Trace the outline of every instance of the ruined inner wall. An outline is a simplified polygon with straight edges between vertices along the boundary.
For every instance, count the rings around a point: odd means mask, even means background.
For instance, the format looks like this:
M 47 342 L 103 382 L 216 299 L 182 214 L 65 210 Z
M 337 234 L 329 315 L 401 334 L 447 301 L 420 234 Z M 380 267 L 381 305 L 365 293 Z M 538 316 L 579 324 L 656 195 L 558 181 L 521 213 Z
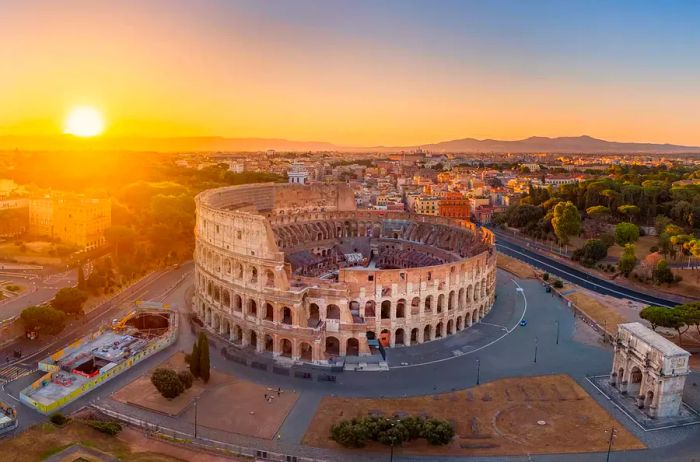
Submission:
M 343 210 L 354 206 L 343 186 L 294 186 L 265 184 L 223 188 L 203 192 L 197 198 L 195 308 L 207 326 L 239 346 L 249 346 L 260 352 L 267 351 L 275 355 L 320 363 L 333 356 L 369 354 L 368 336 L 380 338 L 388 345 L 411 345 L 453 334 L 477 322 L 490 310 L 494 299 L 495 277 L 495 258 L 492 234 L 486 230 L 477 230 L 472 224 L 438 217 L 427 217 L 398 213 Z M 370 235 L 379 242 L 409 247 L 434 247 L 435 253 L 452 257 L 447 263 L 425 267 L 389 270 L 349 268 L 339 270 L 337 282 L 292 276 L 284 254 L 293 247 L 316 241 L 351 238 Z M 295 206 L 303 206 L 302 212 L 290 213 Z

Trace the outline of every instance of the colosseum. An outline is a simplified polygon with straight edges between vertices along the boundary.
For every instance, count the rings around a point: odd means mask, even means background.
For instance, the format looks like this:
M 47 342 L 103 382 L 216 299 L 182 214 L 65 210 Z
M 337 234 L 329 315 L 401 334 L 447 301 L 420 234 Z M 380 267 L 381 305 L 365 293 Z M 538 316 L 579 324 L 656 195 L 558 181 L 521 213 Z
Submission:
M 495 298 L 496 263 L 493 234 L 470 223 L 434 216 L 356 209 L 353 193 L 346 185 L 318 185 L 257 184 L 214 189 L 203 192 L 196 197 L 195 311 L 206 326 L 236 345 L 290 360 L 327 364 L 343 357 L 373 355 L 383 348 L 414 345 L 452 335 L 477 323 L 491 308 Z

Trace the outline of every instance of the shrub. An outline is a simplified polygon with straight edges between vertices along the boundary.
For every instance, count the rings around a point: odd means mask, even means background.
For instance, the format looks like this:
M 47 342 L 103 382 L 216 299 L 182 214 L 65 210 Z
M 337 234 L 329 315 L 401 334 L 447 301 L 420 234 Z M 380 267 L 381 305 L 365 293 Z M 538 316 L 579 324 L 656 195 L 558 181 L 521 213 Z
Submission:
M 583 247 L 574 251 L 572 258 L 575 261 L 579 261 L 586 266 L 592 266 L 599 261 L 606 257 L 608 248 L 600 239 L 590 239 L 585 243 Z
M 49 419 L 52 423 L 58 426 L 61 426 L 67 423 L 69 419 L 61 413 L 57 412 L 57 413 L 52 414 Z
M 564 287 L 563 282 L 559 279 L 558 279 L 554 281 L 553 286 L 555 288 L 560 289 Z
M 19 285 L 11 284 L 9 284 L 5 286 L 5 289 L 11 292 L 17 292 L 21 289 Z
M 377 417 L 364 417 L 341 421 L 331 426 L 331 438 L 343 446 L 355 448 L 364 447 L 368 441 L 376 441 L 386 445 L 398 446 L 407 441 L 424 438 L 432 445 L 443 445 L 449 443 L 455 433 L 453 426 L 450 422 L 435 419 L 427 420 L 421 417 L 413 417 L 388 419 Z
M 96 420 L 92 421 L 87 422 L 89 426 L 103 433 L 113 436 L 117 435 L 122 430 L 122 426 L 118 422 L 108 421 L 99 421 Z
M 615 242 L 615 236 L 609 233 L 604 233 L 599 236 L 600 241 L 604 243 L 607 248 L 611 247 Z
M 653 253 L 657 252 L 659 251 L 659 247 L 657 246 L 654 246 L 650 247 L 650 252 Z
M 151 377 L 151 381 L 161 394 L 163 397 L 170 399 L 177 397 L 185 390 L 185 387 L 174 370 L 165 368 L 157 368 L 153 373 Z
M 436 420 L 437 419 L 431 419 L 425 423 L 422 436 L 432 445 L 444 445 L 449 443 L 452 439 L 454 437 L 455 431 L 453 427 L 449 422 Z
M 616 225 L 615 230 L 615 239 L 618 244 L 622 246 L 627 244 L 636 242 L 640 236 L 640 231 L 639 227 L 632 223 L 625 222 L 621 222 Z
M 186 370 L 181 370 L 183 371 L 178 372 L 178 378 L 182 383 L 186 390 L 187 389 L 191 388 L 194 378 L 190 371 Z
M 542 277 L 544 281 L 548 281 L 550 276 L 549 273 L 545 272 Z

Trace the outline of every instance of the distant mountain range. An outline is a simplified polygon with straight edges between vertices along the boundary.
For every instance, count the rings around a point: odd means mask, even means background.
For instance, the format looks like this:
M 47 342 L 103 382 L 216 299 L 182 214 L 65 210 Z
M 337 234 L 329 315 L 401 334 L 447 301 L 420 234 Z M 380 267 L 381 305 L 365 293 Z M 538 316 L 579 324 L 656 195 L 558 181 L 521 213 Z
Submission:
M 253 138 L 197 137 L 168 137 L 164 138 L 142 137 L 101 137 L 84 139 L 65 135 L 55 136 L 29 137 L 25 136 L 0 136 L 0 150 L 79 150 L 83 149 L 149 151 L 165 152 L 262 151 L 273 149 L 279 151 L 332 151 L 389 152 L 408 151 L 421 149 L 433 152 L 470 153 L 534 153 L 538 152 L 561 153 L 649 153 L 665 154 L 674 153 L 700 153 L 700 147 L 665 144 L 616 142 L 603 140 L 587 136 L 547 138 L 534 136 L 523 140 L 508 141 L 488 139 L 482 140 L 467 138 L 430 144 L 411 146 L 385 146 L 363 147 L 341 146 L 326 142 L 306 141 L 296 141 L 281 139 Z

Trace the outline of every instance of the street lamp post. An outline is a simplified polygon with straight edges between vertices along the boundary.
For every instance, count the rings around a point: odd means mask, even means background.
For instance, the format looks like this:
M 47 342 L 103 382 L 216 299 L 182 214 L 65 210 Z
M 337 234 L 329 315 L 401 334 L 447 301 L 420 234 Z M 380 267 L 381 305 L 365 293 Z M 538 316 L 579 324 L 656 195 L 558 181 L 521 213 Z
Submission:
M 538 343 L 538 339 L 539 338 L 535 337 L 535 341 L 534 356 L 534 363 L 537 363 L 537 359 Z
M 557 327 L 556 334 L 556 343 L 558 346 L 559 342 L 559 335 L 560 325 L 559 320 L 556 320 L 556 329 Z
M 197 420 L 198 416 L 197 407 L 198 398 L 196 396 L 194 399 L 194 439 L 198 438 L 197 437 Z
M 609 442 L 607 454 L 606 458 L 606 462 L 609 462 L 613 440 L 616 435 L 616 430 L 614 426 L 613 426 L 610 431 Z
M 480 359 L 477 358 L 476 360 L 477 368 L 477 372 L 476 385 L 479 385 L 480 383 Z

